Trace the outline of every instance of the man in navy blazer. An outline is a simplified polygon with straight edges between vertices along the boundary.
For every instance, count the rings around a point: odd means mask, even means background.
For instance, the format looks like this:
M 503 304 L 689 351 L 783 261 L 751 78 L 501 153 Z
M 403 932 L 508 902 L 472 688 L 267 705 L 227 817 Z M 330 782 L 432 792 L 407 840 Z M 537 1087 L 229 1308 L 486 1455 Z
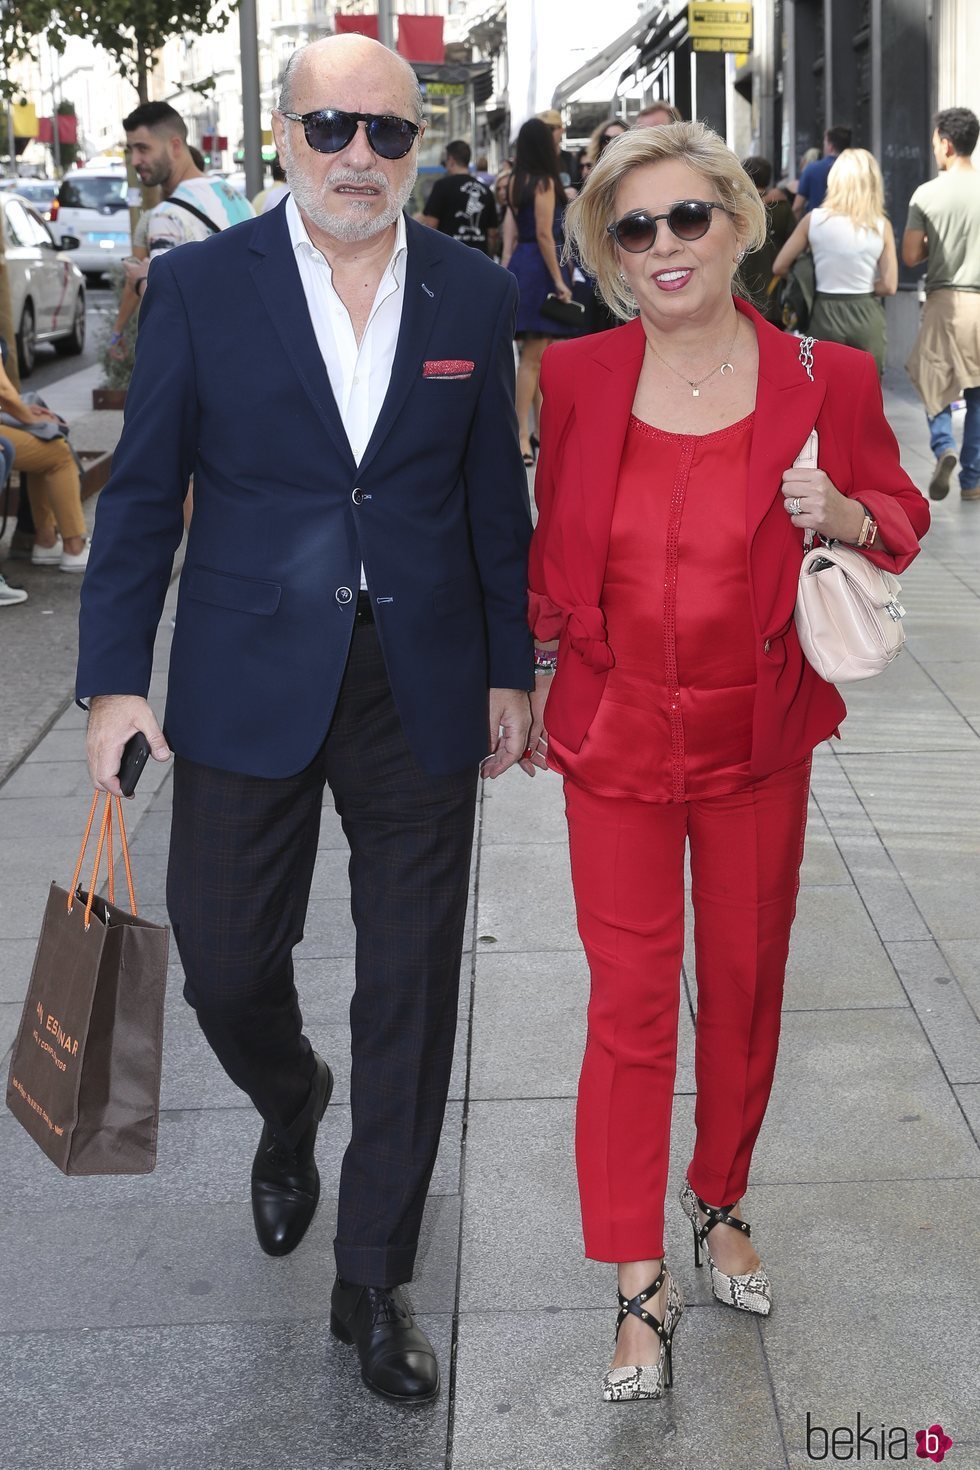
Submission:
M 91 700 L 87 753 L 97 787 L 115 792 L 123 743 L 142 730 L 157 760 L 176 754 L 168 903 L 189 1001 L 225 1070 L 252 1099 L 264 1122 L 250 1182 L 257 1238 L 270 1255 L 291 1252 L 309 1226 L 320 1192 L 313 1147 L 334 1079 L 304 1035 L 290 956 L 304 929 L 326 782 L 351 845 L 351 906 L 357 932 L 352 1024 L 351 1137 L 341 1172 L 331 1330 L 358 1349 L 364 1381 L 385 1398 L 420 1401 L 438 1393 L 438 1364 L 399 1287 L 410 1279 L 448 1091 L 478 771 L 496 777 L 522 756 L 530 722 L 531 646 L 526 619 L 526 559 L 531 523 L 513 399 L 514 281 L 486 258 L 404 217 L 425 124 L 412 68 L 374 41 L 347 35 L 310 44 L 289 59 L 273 128 L 293 196 L 275 211 L 152 263 L 124 431 L 100 505 L 81 607 L 77 696 Z M 172 647 L 164 735 L 147 702 L 155 634 L 182 532 L 182 500 L 192 474 L 195 494 Z

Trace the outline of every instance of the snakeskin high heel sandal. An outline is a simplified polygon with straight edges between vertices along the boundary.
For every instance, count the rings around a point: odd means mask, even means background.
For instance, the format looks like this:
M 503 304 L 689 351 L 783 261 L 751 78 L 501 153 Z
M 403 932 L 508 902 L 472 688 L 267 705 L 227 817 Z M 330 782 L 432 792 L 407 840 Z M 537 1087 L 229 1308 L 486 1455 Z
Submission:
M 617 1293 L 620 1306 L 616 1324 L 616 1340 L 626 1317 L 632 1313 L 642 1321 L 660 1338 L 660 1350 L 657 1363 L 653 1365 L 624 1366 L 610 1369 L 603 1377 L 602 1394 L 604 1401 L 627 1401 L 660 1399 L 673 1382 L 672 1361 L 672 1338 L 683 1309 L 680 1294 L 671 1275 L 663 1267 L 651 1286 L 631 1298 L 626 1298 L 621 1292 Z M 645 1303 L 659 1292 L 665 1281 L 667 1285 L 664 1317 L 662 1322 L 645 1309 Z
M 689 1183 L 685 1182 L 680 1198 L 681 1204 L 693 1227 L 695 1267 L 700 1267 L 704 1255 L 709 1266 L 713 1295 L 721 1302 L 738 1310 L 768 1317 L 772 1308 L 772 1287 L 767 1273 L 761 1266 L 753 1272 L 728 1276 L 716 1266 L 707 1243 L 709 1232 L 719 1225 L 726 1225 L 749 1237 L 751 1233 L 749 1224 L 731 1216 L 730 1212 L 734 1205 L 716 1208 L 708 1205 L 693 1192 Z M 698 1209 L 704 1212 L 707 1218 L 701 1223 Z

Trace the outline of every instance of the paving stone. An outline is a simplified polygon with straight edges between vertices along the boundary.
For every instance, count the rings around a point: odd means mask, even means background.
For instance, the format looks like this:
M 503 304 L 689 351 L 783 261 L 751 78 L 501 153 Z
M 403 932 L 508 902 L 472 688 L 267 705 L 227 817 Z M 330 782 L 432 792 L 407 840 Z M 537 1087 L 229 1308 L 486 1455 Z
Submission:
M 943 939 L 940 946 L 951 971 L 956 977 L 962 991 L 969 1001 L 975 1014 L 980 1018 L 980 951 L 974 942 Z
M 575 1097 L 585 1042 L 589 981 L 587 962 L 582 952 L 562 951 L 551 954 L 479 954 L 477 960 L 470 1099 Z M 685 993 L 679 1007 L 678 1071 L 674 1090 L 688 1094 L 694 1091 L 694 1029 Z
M 72 725 L 57 725 L 49 731 L 27 757 L 26 764 L 48 763 L 61 761 L 76 762 L 84 758 L 85 744 L 83 730 L 83 726 L 72 722 Z
M 575 919 L 567 845 L 556 843 L 528 843 L 519 844 L 500 844 L 486 847 L 482 852 L 479 900 L 477 915 L 477 948 L 480 952 L 492 942 L 495 950 L 526 950 L 531 935 L 539 950 L 579 949 L 580 945 Z
M 20 1006 L 26 994 L 34 960 L 37 942 L 36 934 L 31 938 L 18 939 L 0 938 L 0 1002 L 15 1002 Z
M 0 1213 L 0 1235 L 3 1241 L 0 1281 L 5 1333 L 59 1331 L 80 1322 L 90 1328 L 142 1326 L 178 1322 L 279 1322 L 325 1314 L 336 1269 L 332 1244 L 336 1228 L 336 1199 L 324 1189 L 319 1209 L 303 1241 L 289 1257 L 275 1259 L 263 1255 L 255 1238 L 250 1210 L 238 1204 L 116 1207 L 109 1214 L 99 1207 Z M 412 1296 L 419 1311 L 452 1311 L 459 1224 L 459 1197 L 430 1195 L 424 1216 Z
M 951 663 L 935 660 L 928 664 L 928 674 L 960 713 L 968 719 L 980 719 L 980 660 Z
M 191 1206 L 233 1204 L 248 1216 L 250 1168 L 259 1137 L 260 1123 L 246 1098 L 237 1107 L 162 1111 L 156 1168 L 150 1176 L 74 1177 L 67 1182 L 0 1102 L 0 1176 L 3 1180 L 3 1208 L 12 1212 L 71 1208 L 107 1211 L 119 1206 Z M 316 1155 L 324 1190 L 336 1192 L 342 1158 L 350 1137 L 350 1107 L 332 1100 L 318 1134 Z M 431 1186 L 432 1195 L 458 1194 L 460 1186 L 460 1151 L 463 1122 L 463 1104 L 449 1102 Z
M 0 1078 L 6 1091 L 6 1073 L 10 1050 L 16 1037 L 24 1005 L 19 1002 L 0 1002 Z
M 801 887 L 788 964 L 784 1008 L 790 1010 L 905 1005 L 906 997 L 856 890 L 852 887 Z
M 806 1412 L 821 1426 L 854 1425 L 859 1409 L 865 1424 L 907 1427 L 911 1439 L 915 1429 L 941 1421 L 955 1439 L 980 1440 L 980 1404 L 974 1386 L 980 1294 L 974 1274 L 950 1269 L 952 1262 L 976 1259 L 980 1241 L 977 1223 L 980 1192 L 977 1181 L 932 1180 L 925 1182 L 790 1185 L 753 1191 L 756 1219 L 762 1225 L 765 1260 L 775 1282 L 776 1305 L 761 1332 L 793 1470 L 806 1464 Z M 918 1323 L 928 1339 L 927 1355 L 896 1350 Z
M 960 1178 L 980 1176 L 980 1155 L 912 1010 L 906 1009 L 788 1013 L 784 1016 L 775 1085 L 754 1159 L 752 1177 L 755 1184 L 798 1181 Z
M 610 1265 L 584 1259 L 574 1160 L 574 1103 L 572 1098 L 472 1103 L 469 1112 L 464 1178 L 464 1225 L 460 1299 L 463 1312 L 500 1310 L 529 1311 L 608 1306 L 613 1297 L 614 1273 Z M 675 1098 L 670 1173 L 666 1204 L 666 1248 L 685 1301 L 711 1300 L 705 1272 L 692 1268 L 692 1235 L 676 1198 L 690 1159 L 693 1136 L 693 1098 Z
M 975 1136 L 980 1142 L 980 1085 L 974 1084 L 958 1085 L 954 1090 Z
M 444 1470 L 452 1319 L 444 1315 L 419 1315 L 441 1359 L 444 1387 L 437 1402 L 408 1411 L 386 1404 L 361 1385 L 355 1354 L 331 1338 L 320 1301 L 305 1320 L 244 1323 L 203 1322 L 115 1331 L 66 1331 L 5 1339 L 5 1378 L 0 1390 L 0 1418 L 5 1426 L 5 1456 L 20 1470 L 48 1470 L 70 1464 L 80 1470 L 346 1470 Z M 71 1426 L 71 1455 L 65 1456 L 65 1425 Z
M 938 946 L 932 941 L 915 943 L 891 943 L 889 952 L 924 1029 L 947 1077 L 953 1083 L 980 1082 L 980 1022 L 949 968 Z
M 561 777 L 552 772 L 539 773 L 531 780 L 519 772 L 515 775 L 511 772 L 504 779 L 485 784 L 481 830 L 481 845 L 520 844 L 532 840 L 536 843 L 553 842 L 567 845 L 568 836 L 564 807 L 563 783 Z
M 751 1470 L 781 1470 L 786 1464 L 756 1324 L 720 1309 L 693 1307 L 682 1317 L 674 1342 L 675 1385 L 662 1402 L 606 1404 L 600 1398 L 600 1380 L 609 1360 L 615 1313 L 613 1302 L 604 1310 L 465 1313 L 460 1319 L 452 1457 L 453 1470 L 636 1470 L 662 1464 L 674 1470 L 695 1470 L 725 1465 L 747 1470 L 746 1449 L 751 1446 Z

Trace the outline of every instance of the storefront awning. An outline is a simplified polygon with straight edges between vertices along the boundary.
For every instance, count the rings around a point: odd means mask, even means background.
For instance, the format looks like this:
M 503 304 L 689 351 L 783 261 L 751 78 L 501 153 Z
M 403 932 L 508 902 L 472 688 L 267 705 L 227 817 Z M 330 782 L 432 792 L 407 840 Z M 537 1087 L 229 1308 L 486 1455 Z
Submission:
M 648 33 L 639 44 L 637 56 L 620 78 L 620 83 L 634 77 L 641 78 L 653 71 L 686 39 L 688 32 L 687 20 L 688 10 L 687 0 L 676 0 L 672 5 L 662 7 L 664 12 L 648 29 Z
M 632 51 L 638 53 L 648 45 L 650 37 L 666 25 L 668 29 L 676 20 L 679 11 L 686 11 L 686 0 L 658 0 L 658 3 L 649 4 L 629 29 L 612 41 L 585 64 L 560 83 L 553 94 L 552 105 L 557 109 L 571 100 L 582 88 L 601 76 Z M 632 75 L 639 62 L 634 59 L 622 76 Z

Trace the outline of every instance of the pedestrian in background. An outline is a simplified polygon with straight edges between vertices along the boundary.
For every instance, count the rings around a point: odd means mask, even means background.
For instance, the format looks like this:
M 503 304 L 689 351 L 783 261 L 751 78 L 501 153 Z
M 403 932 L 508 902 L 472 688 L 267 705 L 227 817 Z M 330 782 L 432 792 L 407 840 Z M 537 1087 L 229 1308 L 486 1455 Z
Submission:
M 802 250 L 811 249 L 817 293 L 806 331 L 816 339 L 842 343 L 872 353 L 880 376 L 885 368 L 886 326 L 881 298 L 898 291 L 898 263 L 893 228 L 884 211 L 884 187 L 880 168 L 871 154 L 864 149 L 846 149 L 838 156 L 830 174 L 824 202 L 805 215 L 772 264 L 775 276 L 786 276 Z
M 780 190 L 771 190 L 772 165 L 769 160 L 760 156 L 748 156 L 741 164 L 759 192 L 765 206 L 767 227 L 765 240 L 758 249 L 747 252 L 739 271 L 740 280 L 751 301 L 772 324 L 782 326 L 781 309 L 776 299 L 776 292 L 770 289 L 773 283 L 773 263 L 780 250 L 793 233 L 796 222 L 789 202 Z
M 957 461 L 950 404 L 962 393 L 967 403 L 961 454 L 960 491 L 962 501 L 980 501 L 980 177 L 971 160 L 980 134 L 980 120 L 967 108 L 951 108 L 935 115 L 932 145 L 940 176 L 918 187 L 911 198 L 901 252 L 907 267 L 927 263 L 925 280 L 926 298 L 918 338 L 906 367 L 925 405 L 936 467 L 928 488 L 931 499 L 945 499 Z
M 602 156 L 606 148 L 615 138 L 629 131 L 627 127 L 620 119 L 611 117 L 595 128 L 586 147 L 586 159 L 591 170 Z
M 502 263 L 516 278 L 520 295 L 515 332 L 520 354 L 516 385 L 516 405 L 521 447 L 526 466 L 534 465 L 534 454 L 531 443 L 531 415 L 538 386 L 541 358 L 549 342 L 571 333 L 542 312 L 549 295 L 566 302 L 572 300 L 570 273 L 560 263 L 566 195 L 559 173 L 552 129 L 542 119 L 530 119 L 522 125 L 516 141 L 514 166 L 507 192 L 510 226 L 506 226 Z
M 565 126 L 561 114 L 557 109 L 548 109 L 536 115 L 551 131 L 557 160 L 560 179 L 563 187 L 567 189 L 571 186 L 576 186 L 579 182 L 575 158 L 570 151 L 562 148 Z
M 123 743 L 141 729 L 158 760 L 176 754 L 167 901 L 189 1002 L 221 1065 L 262 1116 L 251 1176 L 252 1217 L 260 1248 L 283 1257 L 303 1240 L 321 1196 L 314 1149 L 334 1078 L 305 1035 L 291 959 L 306 922 L 326 782 L 350 844 L 351 911 L 357 933 L 350 1047 L 351 1139 L 341 1167 L 329 1329 L 357 1351 L 363 1381 L 384 1399 L 415 1403 L 436 1397 L 441 1379 L 435 1354 L 402 1289 L 411 1277 L 450 1084 L 478 771 L 494 777 L 521 758 L 530 721 L 531 643 L 526 621 L 526 555 L 531 520 L 513 413 L 515 283 L 487 260 L 406 218 L 424 126 L 423 102 L 412 67 L 375 41 L 347 34 L 315 42 L 291 54 L 272 126 L 292 191 L 283 206 L 189 249 L 168 250 L 152 265 L 123 434 L 98 509 L 93 555 L 82 593 L 77 698 L 92 697 L 87 753 L 96 787 L 116 792 Z M 181 503 L 192 470 L 198 499 L 181 575 L 164 736 L 147 701 L 154 639 L 182 532 Z M 289 1417 L 274 1410 L 275 1435 L 287 1434 Z
M 836 125 L 825 132 L 823 143 L 823 156 L 803 166 L 797 185 L 797 193 L 793 203 L 794 214 L 798 220 L 824 201 L 830 174 L 840 153 L 851 146 L 851 129 Z
M 837 344 L 816 344 L 809 379 L 798 340 L 777 331 L 731 290 L 742 253 L 761 244 L 767 223 L 759 193 L 721 138 L 699 122 L 636 131 L 609 148 L 567 216 L 568 242 L 621 318 L 639 315 L 614 333 L 557 346 L 544 357 L 542 443 L 535 488 L 539 516 L 531 550 L 530 595 L 537 676 L 527 772 L 550 767 L 563 775 L 577 918 L 591 973 L 588 1034 L 579 1090 L 576 1143 L 586 1254 L 618 1265 L 620 1302 L 615 1355 L 602 1387 L 605 1399 L 657 1398 L 672 1381 L 671 1341 L 683 1304 L 664 1263 L 664 1217 L 685 915 L 684 856 L 690 842 L 697 984 L 695 1146 L 681 1198 L 699 1261 L 704 1252 L 715 1297 L 739 1310 L 768 1315 L 773 1291 L 740 1211 L 755 1142 L 766 1111 L 776 1058 L 785 967 L 798 890 L 812 749 L 835 732 L 846 712 L 840 696 L 803 657 L 793 618 L 805 530 L 856 545 L 876 564 L 899 572 L 912 561 L 929 520 L 927 503 L 902 469 L 871 360 Z M 820 469 L 793 468 L 814 427 L 820 435 Z
M 488 186 L 470 172 L 471 149 L 467 141 L 459 139 L 448 142 L 443 156 L 444 176 L 434 182 L 419 218 L 421 223 L 486 254 L 496 255 L 498 216 L 493 193 Z
M 32 566 L 51 567 L 69 573 L 84 573 L 89 557 L 87 530 L 82 504 L 79 468 L 57 415 L 39 404 L 25 402 L 5 371 L 0 351 L 0 411 L 3 415 L 2 436 L 13 449 L 13 468 L 28 475 L 28 493 L 34 527 L 34 541 L 30 558 Z
M 258 192 L 251 202 L 255 214 L 259 215 L 276 207 L 289 192 L 285 171 L 282 166 L 277 155 L 274 159 L 271 166 L 272 183 Z
M 644 106 L 638 114 L 632 125 L 633 130 L 665 125 L 682 120 L 682 115 L 679 109 L 666 99 L 659 99 Z

